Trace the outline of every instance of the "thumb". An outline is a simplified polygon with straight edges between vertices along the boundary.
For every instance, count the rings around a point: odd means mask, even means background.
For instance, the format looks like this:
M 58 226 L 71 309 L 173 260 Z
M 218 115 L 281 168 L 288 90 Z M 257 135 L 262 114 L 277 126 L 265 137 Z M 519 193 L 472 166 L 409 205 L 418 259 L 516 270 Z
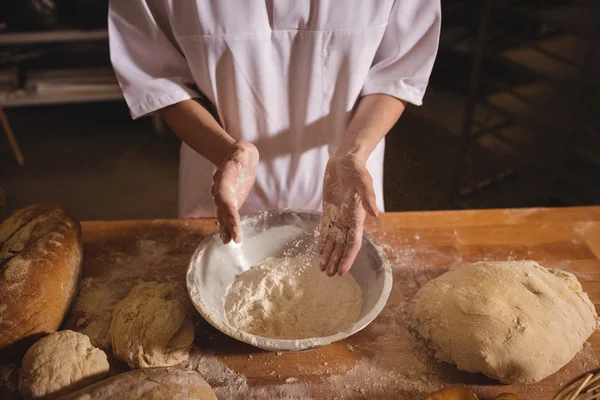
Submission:
M 378 217 L 379 212 L 378 212 L 375 193 L 373 187 L 373 181 L 371 176 L 367 170 L 365 169 L 361 174 L 357 189 L 363 205 L 365 211 L 374 217 Z

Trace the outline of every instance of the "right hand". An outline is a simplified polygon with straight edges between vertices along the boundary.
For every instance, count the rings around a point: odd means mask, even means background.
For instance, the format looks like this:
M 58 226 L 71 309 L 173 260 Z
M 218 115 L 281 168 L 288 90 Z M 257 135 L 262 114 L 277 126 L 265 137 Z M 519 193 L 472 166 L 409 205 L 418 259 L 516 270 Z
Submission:
M 217 217 L 220 229 L 220 235 L 222 242 L 226 244 L 233 240 L 237 243 L 242 242 L 242 233 L 240 221 L 239 210 L 247 198 L 255 182 L 256 169 L 259 159 L 259 153 L 254 145 L 246 141 L 238 141 L 232 145 L 226 158 L 213 176 L 212 194 L 217 208 Z
M 345 275 L 350 269 L 362 245 L 363 226 L 367 211 L 376 218 L 378 214 L 372 178 L 366 167 L 366 159 L 355 154 L 336 153 L 330 158 L 325 171 L 323 190 L 323 216 L 321 220 L 321 230 L 318 243 L 321 270 L 326 272 L 328 276 Z

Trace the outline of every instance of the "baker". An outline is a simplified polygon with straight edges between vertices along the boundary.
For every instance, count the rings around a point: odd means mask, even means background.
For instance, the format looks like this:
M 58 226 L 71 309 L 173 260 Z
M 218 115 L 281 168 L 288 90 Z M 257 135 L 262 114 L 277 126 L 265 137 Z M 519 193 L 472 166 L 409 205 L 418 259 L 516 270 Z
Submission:
M 439 0 L 244 0 L 115 0 L 110 3 L 109 26 L 111 59 L 133 119 L 157 112 L 182 141 L 179 176 L 179 213 L 181 217 L 218 217 L 222 242 L 241 241 L 240 215 L 266 210 L 287 208 L 323 211 L 319 250 L 321 267 L 328 275 L 343 274 L 349 270 L 360 248 L 366 212 L 376 217 L 384 209 L 383 196 L 384 137 L 401 115 L 407 102 L 420 106 L 437 52 L 441 17 Z

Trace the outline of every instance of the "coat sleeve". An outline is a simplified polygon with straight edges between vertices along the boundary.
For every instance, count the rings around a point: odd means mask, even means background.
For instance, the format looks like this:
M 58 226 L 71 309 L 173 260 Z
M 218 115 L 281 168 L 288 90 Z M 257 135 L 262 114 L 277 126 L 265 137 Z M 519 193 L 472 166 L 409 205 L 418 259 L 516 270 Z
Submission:
M 387 94 L 417 105 L 421 105 L 438 49 L 441 21 L 441 8 L 439 0 L 395 0 L 389 18 L 387 27 L 375 56 L 361 95 L 366 95 L 378 93 Z
M 171 31 L 163 0 L 111 0 L 109 11 L 109 38 L 111 62 L 133 118 L 138 118 L 170 105 L 189 99 L 199 97 L 199 93 L 194 88 L 194 82 L 186 60 L 176 44 Z

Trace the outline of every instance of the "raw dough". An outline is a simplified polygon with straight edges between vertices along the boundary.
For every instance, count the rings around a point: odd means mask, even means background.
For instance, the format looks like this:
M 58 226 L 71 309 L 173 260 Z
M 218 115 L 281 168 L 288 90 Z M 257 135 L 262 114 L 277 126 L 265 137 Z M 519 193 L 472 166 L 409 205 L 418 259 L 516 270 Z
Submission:
M 268 258 L 239 276 L 228 289 L 225 305 L 227 319 L 232 326 L 249 333 L 269 338 L 288 339 L 302 339 L 326 336 L 336 333 L 348 327 L 358 319 L 362 308 L 362 290 L 351 275 L 328 277 L 325 273 L 320 271 L 313 256 L 286 257 Z
M 457 365 L 459 369 L 474 373 L 479 372 L 505 383 L 526 383 L 538 381 L 554 373 L 566 364 L 581 350 L 584 343 L 597 327 L 597 315 L 594 307 L 575 276 L 565 271 L 545 268 L 533 261 L 509 261 L 505 262 L 478 262 L 449 272 L 425 284 L 415 296 L 412 313 L 414 328 L 424 337 L 429 340 L 439 360 Z
M 197 372 L 182 370 L 175 367 L 161 367 L 157 368 L 149 368 L 127 372 L 110 378 L 87 387 L 58 400 L 192 400 L 216 400 L 217 398 L 210 386 Z
M 114 309 L 109 333 L 111 338 L 113 351 L 116 356 L 133 368 L 164 366 L 169 366 L 177 364 L 188 359 L 190 349 L 194 339 L 194 327 L 188 315 L 187 293 L 181 285 L 174 283 L 145 282 L 134 287 L 126 298 L 119 303 Z
M 109 370 L 109 365 L 106 354 L 101 350 L 92 346 L 88 337 L 82 334 L 68 330 L 63 330 L 49 335 L 41 339 L 31 346 L 25 355 L 23 360 L 19 378 L 19 390 L 24 399 L 49 398 L 55 398 L 105 378 Z

